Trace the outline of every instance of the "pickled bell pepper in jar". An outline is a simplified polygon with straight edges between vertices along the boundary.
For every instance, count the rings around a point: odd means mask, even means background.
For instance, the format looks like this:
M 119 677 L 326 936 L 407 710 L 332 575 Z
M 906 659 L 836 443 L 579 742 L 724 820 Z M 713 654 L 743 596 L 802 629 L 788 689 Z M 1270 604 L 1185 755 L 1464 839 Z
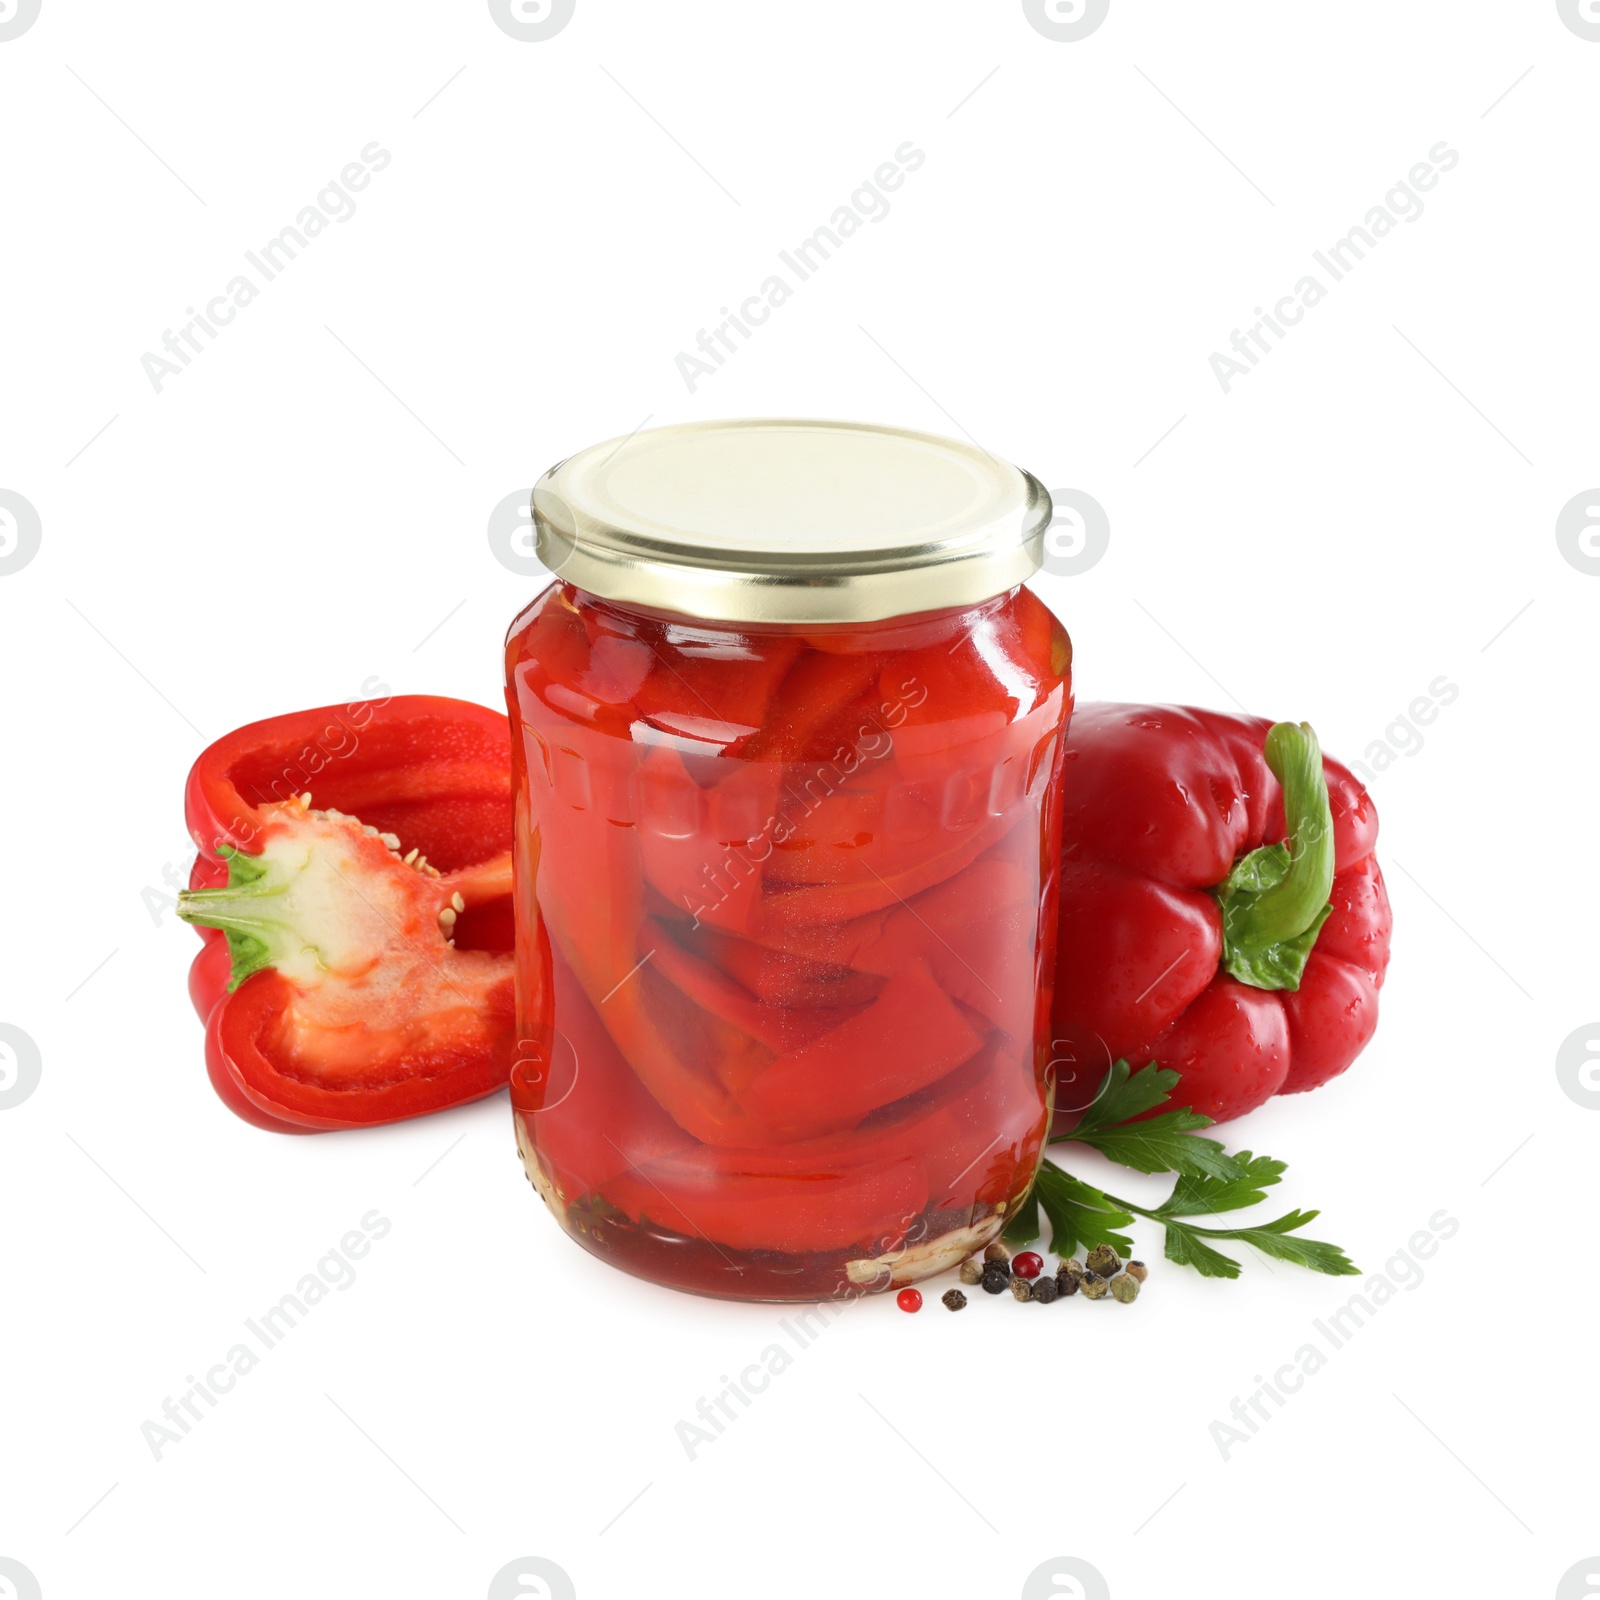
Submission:
M 513 622 L 505 653 L 516 772 L 517 1060 L 510 1079 L 518 1142 L 529 1177 L 567 1231 L 594 1254 L 658 1283 L 737 1299 L 806 1300 L 899 1286 L 949 1267 L 993 1238 L 1030 1187 L 1049 1122 L 1048 1051 L 1063 738 L 1072 703 L 1068 635 L 1023 582 L 1038 567 L 1052 507 L 1035 478 L 971 445 L 903 430 L 834 422 L 759 420 L 662 427 L 584 450 L 546 473 L 532 496 L 538 548 L 556 580 Z

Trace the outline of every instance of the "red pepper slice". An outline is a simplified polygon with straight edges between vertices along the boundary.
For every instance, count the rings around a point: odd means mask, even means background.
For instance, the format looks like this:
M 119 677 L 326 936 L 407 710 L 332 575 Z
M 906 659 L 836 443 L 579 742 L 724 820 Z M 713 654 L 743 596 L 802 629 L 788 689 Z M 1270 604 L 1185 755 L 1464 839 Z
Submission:
M 865 1249 L 874 1230 L 894 1218 L 902 1229 L 922 1211 L 928 1193 L 922 1165 L 914 1154 L 886 1155 L 876 1163 L 840 1171 L 800 1172 L 741 1170 L 722 1151 L 714 1165 L 672 1159 L 648 1164 L 609 1183 L 605 1197 L 625 1212 L 732 1249 L 799 1252 L 834 1250 L 859 1242 Z
M 875 654 L 831 655 L 808 650 L 787 673 L 771 703 L 764 727 L 741 746 L 739 753 L 744 759 L 777 762 L 828 761 L 840 745 L 839 734 L 849 734 L 850 713 L 876 681 L 880 658 Z
M 518 668 L 520 688 L 544 701 L 565 717 L 624 736 L 637 715 L 631 697 L 642 684 L 649 668 L 648 651 L 636 641 L 593 638 L 586 616 L 564 591 L 536 610 L 528 626 L 529 651 Z
M 977 1053 L 983 1042 L 921 962 L 912 961 L 898 969 L 872 1005 L 813 1042 L 778 1059 L 757 1075 L 741 1097 L 742 1106 L 781 1139 L 799 1139 L 854 1126 L 872 1111 L 925 1088 Z
M 781 640 L 779 648 L 759 653 L 730 646 L 725 636 L 680 625 L 671 629 L 671 646 L 655 652 L 653 669 L 635 699 L 643 718 L 655 727 L 683 738 L 725 749 L 737 749 L 767 723 L 771 698 L 801 648 L 798 639 Z
M 974 1203 L 997 1205 L 1014 1196 L 1033 1177 L 1047 1130 L 1047 1116 L 1040 1103 L 1039 1088 L 1031 1060 L 1018 1059 L 1016 1052 L 998 1042 L 939 1084 L 928 1097 L 926 1112 L 908 1111 L 907 1120 L 918 1119 L 913 1143 L 923 1156 L 931 1208 L 941 1210 Z M 876 1123 L 869 1121 L 858 1133 L 878 1132 Z
M 773 1057 L 772 1053 L 729 1024 L 697 1008 L 650 968 L 652 946 L 640 942 L 645 929 L 645 881 L 629 783 L 574 744 L 548 744 L 530 730 L 526 774 L 533 806 L 559 847 L 540 851 L 536 897 L 555 950 L 568 965 L 605 1028 L 653 1096 L 685 1130 L 706 1141 L 737 1145 L 750 1139 L 730 1092 Z
M 553 958 L 553 989 L 563 1028 L 546 1046 L 530 1052 L 518 1061 L 511 1074 L 511 1100 L 515 1111 L 542 1157 L 558 1206 L 606 1184 L 641 1161 L 659 1158 L 693 1145 L 693 1141 L 641 1085 L 567 964 L 557 952 Z
M 1036 872 L 993 852 L 888 914 L 880 934 L 854 955 L 853 964 L 864 971 L 888 975 L 902 969 L 911 959 L 925 962 L 944 991 L 979 1012 L 1018 1041 L 1031 1038 L 1034 1022 L 1035 974 L 1031 967 L 1014 959 L 1013 952 L 1026 947 L 1041 902 Z
M 801 1047 L 835 1029 L 861 1009 L 861 1005 L 778 1007 L 765 1004 L 725 971 L 678 945 L 671 936 L 668 924 L 652 918 L 648 926 L 654 967 L 704 1011 L 713 1014 L 771 1050 L 780 1053 Z
M 850 965 L 818 961 L 813 954 L 776 949 L 706 928 L 693 939 L 696 947 L 705 949 L 708 958 L 769 1007 L 835 1009 L 861 1006 L 876 998 L 883 986 L 883 979 L 874 973 L 854 970 Z M 870 919 L 874 928 L 882 927 L 882 916 Z
M 737 764 L 732 774 L 707 788 L 694 780 L 679 750 L 663 745 L 649 747 L 638 762 L 639 807 L 635 822 L 641 866 L 648 883 L 677 910 L 713 925 L 739 931 L 747 928 L 758 914 L 763 878 L 763 862 L 771 853 L 778 789 L 777 773 L 763 764 Z
M 504 716 L 464 701 L 414 696 L 348 703 L 274 718 L 236 730 L 204 751 L 189 774 L 187 824 L 201 852 L 179 910 L 207 941 L 191 970 L 191 994 L 207 1025 L 207 1068 L 220 1095 L 241 1117 L 277 1131 L 304 1132 L 391 1123 L 484 1096 L 505 1082 L 515 1051 L 510 889 L 511 796 L 509 740 Z
M 594 1125 L 614 1130 L 585 1172 L 601 1199 L 636 1221 L 649 1221 L 735 1248 L 818 1252 L 858 1244 L 890 1248 L 888 1240 L 868 1238 L 889 1219 L 902 1228 L 925 1206 L 938 1210 L 1000 1204 L 1026 1186 L 1037 1164 L 1046 1128 L 1033 1071 L 985 1052 L 932 1088 L 850 1131 L 778 1147 L 730 1148 L 693 1144 L 658 1153 L 660 1130 L 645 1137 L 641 1163 L 630 1169 L 618 1159 L 630 1133 L 648 1122 L 648 1097 L 629 1087 L 625 1068 L 590 1084 L 588 1106 L 577 1111 L 578 1089 L 551 1114 L 527 1113 L 539 1152 L 558 1161 L 569 1140 L 595 1140 Z M 573 1125 L 587 1117 L 587 1129 L 554 1127 L 571 1106 Z M 570 1187 L 557 1201 L 580 1192 Z

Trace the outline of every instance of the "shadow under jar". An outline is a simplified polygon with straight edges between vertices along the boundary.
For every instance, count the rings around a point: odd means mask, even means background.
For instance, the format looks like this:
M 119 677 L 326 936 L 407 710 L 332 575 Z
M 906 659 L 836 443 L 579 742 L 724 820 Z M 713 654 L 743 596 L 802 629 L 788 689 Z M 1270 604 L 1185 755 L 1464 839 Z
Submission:
M 538 548 L 557 578 L 512 624 L 505 655 L 516 770 L 517 992 L 520 1050 L 510 1081 L 518 1144 L 529 1177 L 569 1233 L 594 1254 L 657 1283 L 738 1299 L 810 1301 L 899 1286 L 947 1268 L 989 1241 L 1031 1186 L 1049 1122 L 1048 1058 L 1063 737 L 1071 708 L 1070 643 L 1058 620 L 1021 582 L 1039 566 L 1051 502 L 1034 478 L 970 445 L 901 430 L 831 422 L 747 421 L 673 426 L 587 449 L 551 470 L 533 492 Z

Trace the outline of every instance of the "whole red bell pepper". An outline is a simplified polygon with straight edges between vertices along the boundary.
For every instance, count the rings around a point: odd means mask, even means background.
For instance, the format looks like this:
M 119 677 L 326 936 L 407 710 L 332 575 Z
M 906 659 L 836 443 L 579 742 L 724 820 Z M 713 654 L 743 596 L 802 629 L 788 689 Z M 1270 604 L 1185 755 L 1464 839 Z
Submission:
M 1277 1093 L 1310 1090 L 1345 1070 L 1373 1036 L 1390 947 L 1391 913 L 1374 851 L 1379 822 L 1370 795 L 1344 766 L 1323 758 L 1310 726 L 1180 707 L 1104 703 L 1079 705 L 1067 740 L 1058 963 L 1053 1005 L 1058 1118 L 1084 1107 L 1111 1061 L 1156 1062 L 1183 1075 L 1173 1098 L 1220 1121 L 1242 1115 Z
M 510 854 L 512 819 L 509 734 L 505 716 L 473 704 L 436 697 L 409 696 L 355 701 L 260 721 L 230 733 L 203 752 L 188 777 L 186 822 L 200 852 L 178 910 L 207 941 L 191 968 L 190 993 L 206 1027 L 207 1063 L 212 1082 L 228 1106 L 255 1125 L 290 1133 L 349 1128 L 405 1119 L 484 1096 L 506 1083 L 515 1053 Z

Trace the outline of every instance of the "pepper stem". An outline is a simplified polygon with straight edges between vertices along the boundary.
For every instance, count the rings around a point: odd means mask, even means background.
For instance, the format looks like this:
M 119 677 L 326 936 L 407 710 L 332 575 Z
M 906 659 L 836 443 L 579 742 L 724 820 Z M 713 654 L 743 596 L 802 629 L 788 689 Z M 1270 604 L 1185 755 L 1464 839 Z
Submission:
M 268 913 L 273 901 L 281 901 L 289 885 L 262 857 L 249 855 L 225 845 L 219 853 L 227 863 L 229 874 L 227 885 L 207 890 L 184 890 L 179 894 L 178 916 L 192 924 L 223 930 L 233 959 L 228 992 L 236 990 L 245 979 L 277 962 L 283 924 Z
M 1223 915 L 1223 969 L 1245 984 L 1267 990 L 1296 990 L 1318 933 L 1332 910 L 1329 900 L 1334 874 L 1334 843 L 1330 803 L 1319 743 L 1309 723 L 1278 723 L 1266 734 L 1265 759 L 1284 790 L 1286 839 L 1243 855 L 1215 891 Z

